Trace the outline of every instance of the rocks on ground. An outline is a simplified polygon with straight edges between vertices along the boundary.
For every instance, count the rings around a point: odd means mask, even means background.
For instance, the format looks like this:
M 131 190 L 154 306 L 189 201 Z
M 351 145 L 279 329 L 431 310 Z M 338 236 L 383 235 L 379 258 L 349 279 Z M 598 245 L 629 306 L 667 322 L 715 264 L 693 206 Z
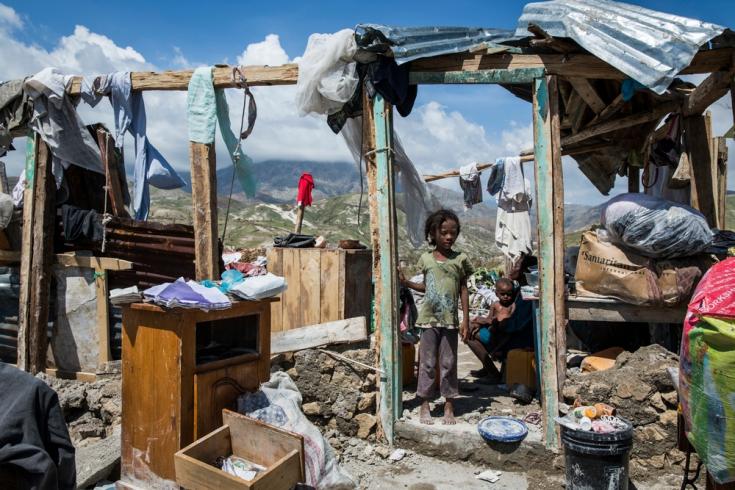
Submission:
M 635 353 L 625 352 L 618 356 L 613 368 L 605 371 L 586 373 L 575 372 L 568 377 L 563 389 L 564 401 L 570 404 L 577 398 L 589 403 L 605 402 L 616 407 L 619 415 L 631 421 L 634 426 L 634 442 L 631 457 L 631 473 L 633 477 L 646 477 L 663 470 L 671 472 L 673 466 L 679 466 L 683 463 L 685 455 L 676 449 L 677 431 L 677 407 L 678 399 L 675 386 L 666 368 L 678 366 L 678 356 L 657 344 L 640 348 Z

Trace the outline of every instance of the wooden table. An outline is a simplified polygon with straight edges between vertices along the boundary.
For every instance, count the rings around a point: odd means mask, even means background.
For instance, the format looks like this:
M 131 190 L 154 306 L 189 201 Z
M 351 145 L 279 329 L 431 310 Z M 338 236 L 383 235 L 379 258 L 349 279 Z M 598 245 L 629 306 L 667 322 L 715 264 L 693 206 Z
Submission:
M 254 391 L 270 376 L 270 313 L 272 300 L 234 302 L 229 309 L 205 312 L 201 310 L 176 308 L 168 309 L 151 304 L 137 303 L 123 308 L 122 372 L 122 432 L 121 477 L 118 488 L 175 488 L 174 453 L 222 425 L 222 408 L 234 409 L 236 398 L 244 391 Z

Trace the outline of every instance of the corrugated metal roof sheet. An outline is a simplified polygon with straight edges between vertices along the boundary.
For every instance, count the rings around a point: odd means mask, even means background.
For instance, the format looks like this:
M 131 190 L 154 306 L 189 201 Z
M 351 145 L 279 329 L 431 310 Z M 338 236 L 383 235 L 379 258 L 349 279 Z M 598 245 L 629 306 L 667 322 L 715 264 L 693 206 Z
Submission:
M 357 44 L 362 48 L 371 48 L 378 51 L 390 49 L 398 65 L 417 59 L 455 53 L 467 52 L 471 47 L 484 43 L 491 46 L 500 44 L 517 39 L 511 30 L 483 28 L 451 27 L 399 27 L 374 24 L 360 24 L 355 27 Z
M 694 19 L 663 13 L 637 6 L 606 0 L 555 0 L 546 2 L 530 3 L 525 6 L 515 34 L 519 36 L 528 36 L 527 25 L 536 24 L 552 36 L 571 38 L 588 51 L 657 93 L 662 94 L 681 70 L 688 66 L 701 46 L 724 31 L 724 27 Z

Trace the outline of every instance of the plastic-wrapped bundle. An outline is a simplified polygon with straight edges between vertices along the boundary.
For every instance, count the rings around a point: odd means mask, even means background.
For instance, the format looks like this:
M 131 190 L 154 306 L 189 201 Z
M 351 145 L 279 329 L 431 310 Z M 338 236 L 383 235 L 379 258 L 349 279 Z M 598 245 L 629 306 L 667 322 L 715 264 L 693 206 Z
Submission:
M 611 241 L 629 248 L 642 255 L 653 258 L 670 258 L 690 256 L 701 252 L 711 244 L 713 235 L 704 216 L 692 207 L 644 194 L 636 193 L 626 193 L 611 199 L 602 210 L 601 223 L 608 231 Z
M 679 394 L 686 426 L 687 437 L 715 480 L 723 484 L 735 481 L 735 378 L 735 258 L 730 258 L 713 266 L 705 275 L 699 284 L 690 302 L 684 324 L 680 356 L 680 378 Z

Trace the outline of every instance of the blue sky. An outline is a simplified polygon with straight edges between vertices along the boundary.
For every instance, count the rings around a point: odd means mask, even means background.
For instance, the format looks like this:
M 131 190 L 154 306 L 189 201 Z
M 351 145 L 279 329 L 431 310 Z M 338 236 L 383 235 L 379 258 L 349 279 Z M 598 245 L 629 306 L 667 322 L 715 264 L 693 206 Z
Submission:
M 526 1 L 487 2 L 457 0 L 449 2 L 339 2 L 335 1 L 217 2 L 205 8 L 201 2 L 171 1 L 132 1 L 104 3 L 77 0 L 72 7 L 66 2 L 4 0 L 5 25 L 0 15 L 0 31 L 13 47 L 1 55 L 0 79 L 22 77 L 51 62 L 70 73 L 80 69 L 89 76 L 111 69 L 177 69 L 198 65 L 263 59 L 289 61 L 303 53 L 309 35 L 315 32 L 332 33 L 365 21 L 398 25 L 457 25 L 514 28 Z M 397 127 L 421 172 L 455 168 L 471 159 L 491 159 L 522 146 L 530 135 L 531 107 L 500 88 L 485 86 L 463 87 L 441 87 L 421 86 L 414 113 L 407 119 L 397 121 Z M 332 142 L 321 120 L 294 122 L 276 105 L 289 103 L 291 91 L 268 88 L 257 92 L 263 127 L 253 133 L 252 154 L 257 159 L 278 157 L 297 158 L 300 152 L 305 158 L 346 159 L 344 148 L 332 151 L 326 144 L 341 145 L 339 141 Z M 186 168 L 186 142 L 173 141 L 164 126 L 178 115 L 169 107 L 182 102 L 181 94 L 145 94 L 153 132 L 166 141 L 156 144 L 181 168 Z M 654 9 L 735 27 L 735 11 L 731 0 L 689 1 L 638 1 L 630 2 Z M 566 166 L 568 202 L 599 202 L 604 200 L 569 162 Z M 83 111 L 85 118 L 111 119 L 107 108 Z M 290 150 L 284 151 L 277 128 L 294 137 Z M 327 143 L 311 145 L 316 131 Z M 729 122 L 715 120 L 715 132 Z M 234 107 L 240 95 L 228 93 Z M 104 45 L 101 50 L 90 50 L 89 46 L 96 43 Z M 17 158 L 10 158 L 11 168 Z M 617 190 L 626 186 L 622 180 Z M 161 116 L 152 114 L 157 108 Z

